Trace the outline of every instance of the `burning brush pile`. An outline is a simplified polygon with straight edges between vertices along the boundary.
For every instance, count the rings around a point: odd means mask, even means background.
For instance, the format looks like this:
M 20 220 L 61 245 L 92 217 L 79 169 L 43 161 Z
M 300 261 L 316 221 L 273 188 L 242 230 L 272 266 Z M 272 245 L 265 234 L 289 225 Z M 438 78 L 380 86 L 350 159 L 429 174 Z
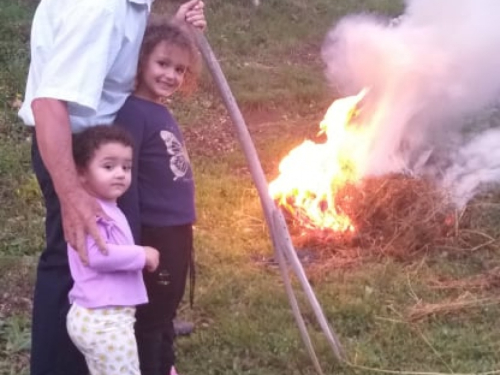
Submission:
M 454 1 L 452 6 L 444 0 L 407 0 L 403 15 L 395 22 L 389 22 L 385 17 L 367 13 L 348 15 L 339 20 L 327 34 L 321 51 L 326 77 L 339 93 L 348 96 L 333 102 L 320 125 L 320 131 L 326 138 L 325 142 L 317 143 L 307 140 L 289 153 L 280 164 L 278 177 L 269 184 L 269 193 L 287 214 L 296 248 L 324 250 L 335 255 L 349 253 L 361 257 L 367 254 L 390 254 L 400 258 L 436 249 L 447 249 L 449 255 L 472 250 L 498 247 L 500 232 L 499 195 L 477 199 L 484 187 L 500 185 L 500 124 L 479 118 L 495 108 L 500 120 L 500 51 L 497 47 L 500 43 L 500 2 L 495 0 L 481 2 L 470 0 Z
M 283 210 L 296 248 L 312 250 L 324 257 L 346 257 L 359 259 L 365 256 L 391 256 L 403 260 L 420 253 L 455 244 L 461 224 L 458 220 L 456 206 L 448 199 L 447 192 L 432 181 L 402 173 L 385 174 L 381 176 L 365 176 L 362 168 L 370 135 L 364 127 L 357 123 L 357 107 L 367 91 L 363 91 L 359 95 L 338 100 L 333 103 L 320 125 L 321 130 L 326 136 L 326 143 L 317 143 L 307 140 L 289 153 L 279 164 L 280 175 L 269 185 L 270 194 Z
M 417 254 L 446 244 L 455 233 L 455 216 L 453 207 L 447 203 L 445 195 L 429 181 L 397 174 L 381 177 L 366 178 L 357 184 L 347 184 L 338 190 L 331 200 L 335 212 L 343 218 L 344 228 L 334 229 L 318 225 L 303 208 L 297 205 L 293 197 L 288 197 L 285 204 L 280 204 L 289 223 L 289 228 L 297 249 L 309 249 L 321 252 L 321 256 L 338 255 L 351 257 L 387 255 L 403 260 Z M 327 207 L 324 200 L 318 206 Z

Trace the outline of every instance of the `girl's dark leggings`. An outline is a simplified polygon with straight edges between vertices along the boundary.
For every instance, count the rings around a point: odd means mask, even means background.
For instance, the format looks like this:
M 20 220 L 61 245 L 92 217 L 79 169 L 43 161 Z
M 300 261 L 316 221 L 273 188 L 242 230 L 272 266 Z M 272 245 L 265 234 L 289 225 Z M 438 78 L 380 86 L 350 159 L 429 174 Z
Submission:
M 175 335 L 173 321 L 178 307 L 183 297 L 188 271 L 193 275 L 193 233 L 192 224 L 187 225 L 160 227 L 141 227 L 141 245 L 155 247 L 160 253 L 160 265 L 154 273 L 144 271 L 144 277 L 149 299 L 149 304 L 138 306 L 136 314 L 137 321 L 135 327 L 142 375 L 168 375 L 175 361 L 174 344 Z

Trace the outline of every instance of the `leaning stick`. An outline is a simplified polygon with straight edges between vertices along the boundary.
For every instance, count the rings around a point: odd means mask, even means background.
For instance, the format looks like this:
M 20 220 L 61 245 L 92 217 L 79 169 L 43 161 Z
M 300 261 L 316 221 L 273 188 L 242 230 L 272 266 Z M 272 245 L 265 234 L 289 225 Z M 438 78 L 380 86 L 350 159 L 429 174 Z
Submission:
M 300 311 L 289 277 L 285 261 L 289 262 L 302 287 L 315 314 L 316 318 L 336 357 L 340 362 L 344 362 L 344 355 L 339 340 L 325 318 L 323 311 L 308 280 L 294 248 L 282 212 L 278 209 L 268 193 L 268 185 L 255 148 L 244 119 L 220 66 L 211 47 L 203 33 L 195 31 L 196 41 L 207 66 L 217 86 L 234 126 L 239 140 L 249 166 L 250 171 L 258 192 L 276 255 L 294 316 L 298 325 L 301 336 L 317 371 L 322 375 L 322 372 L 303 318 Z

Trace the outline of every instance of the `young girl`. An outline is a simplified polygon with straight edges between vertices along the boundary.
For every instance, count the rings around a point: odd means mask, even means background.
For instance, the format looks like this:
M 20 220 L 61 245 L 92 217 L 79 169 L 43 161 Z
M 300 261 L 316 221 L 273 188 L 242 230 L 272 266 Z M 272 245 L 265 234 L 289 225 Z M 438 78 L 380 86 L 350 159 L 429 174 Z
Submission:
M 174 363 L 174 334 L 173 320 L 184 293 L 187 274 L 192 261 L 193 223 L 195 219 L 194 184 L 190 162 L 178 124 L 162 101 L 180 89 L 188 89 L 195 80 L 198 71 L 199 59 L 197 51 L 189 33 L 174 24 L 160 19 L 151 21 L 146 30 L 140 54 L 135 90 L 119 112 L 115 121 L 117 125 L 130 132 L 134 141 L 134 157 L 131 188 L 118 202 L 126 216 L 138 243 L 159 249 L 160 255 L 160 264 L 156 272 L 144 275 L 150 304 L 140 306 L 137 310 L 136 334 L 142 375 L 160 375 L 175 374 Z
M 124 215 L 117 206 L 117 200 L 127 189 L 131 182 L 132 150 L 132 142 L 128 134 L 122 129 L 112 126 L 96 126 L 74 136 L 73 152 L 76 166 L 83 185 L 90 194 L 96 197 L 108 218 L 96 218 L 102 237 L 106 240 L 108 253 L 102 254 L 92 237 L 87 236 L 88 264 L 83 265 L 76 250 L 68 246 L 69 263 L 74 285 L 69 294 L 71 307 L 67 317 L 67 327 L 70 338 L 85 357 L 91 375 L 104 374 L 108 375 L 119 374 L 140 375 L 136 341 L 134 336 L 135 306 L 147 303 L 147 295 L 142 274 L 144 268 L 151 272 L 157 268 L 159 261 L 159 252 L 151 247 L 135 246 L 130 228 Z

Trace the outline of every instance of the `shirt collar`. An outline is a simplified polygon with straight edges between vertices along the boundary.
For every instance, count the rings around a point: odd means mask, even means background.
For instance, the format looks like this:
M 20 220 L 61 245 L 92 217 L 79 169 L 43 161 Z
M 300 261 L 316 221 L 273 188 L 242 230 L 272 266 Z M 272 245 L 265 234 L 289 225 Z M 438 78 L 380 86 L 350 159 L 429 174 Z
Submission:
M 148 9 L 148 11 L 151 11 L 152 3 L 155 1 L 153 0 L 127 0 L 130 2 L 138 4 L 147 5 Z

